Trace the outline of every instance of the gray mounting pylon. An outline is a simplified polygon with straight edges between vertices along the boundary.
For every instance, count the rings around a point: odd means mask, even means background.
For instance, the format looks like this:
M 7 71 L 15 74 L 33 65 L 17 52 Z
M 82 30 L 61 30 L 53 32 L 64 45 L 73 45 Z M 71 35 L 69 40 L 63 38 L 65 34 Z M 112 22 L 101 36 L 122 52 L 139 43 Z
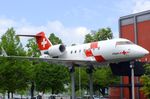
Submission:
M 95 70 L 93 66 L 89 66 L 87 69 L 87 73 L 89 74 L 89 81 L 90 93 L 90 99 L 93 99 L 93 70 Z
M 71 86 L 72 90 L 71 94 L 72 92 L 71 96 L 72 98 L 70 99 L 76 99 L 75 92 L 75 77 L 74 73 L 75 71 L 75 67 L 73 65 L 69 67 L 69 71 L 71 76 Z

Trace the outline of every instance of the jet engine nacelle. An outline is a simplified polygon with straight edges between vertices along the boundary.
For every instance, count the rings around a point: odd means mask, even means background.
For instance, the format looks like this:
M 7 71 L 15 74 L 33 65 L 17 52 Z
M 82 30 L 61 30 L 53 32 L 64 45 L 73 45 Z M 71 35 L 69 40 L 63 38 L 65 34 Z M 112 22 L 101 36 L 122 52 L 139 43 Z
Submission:
M 55 45 L 49 48 L 48 53 L 51 57 L 55 57 L 63 55 L 66 49 L 64 45 L 60 44 L 59 45 Z

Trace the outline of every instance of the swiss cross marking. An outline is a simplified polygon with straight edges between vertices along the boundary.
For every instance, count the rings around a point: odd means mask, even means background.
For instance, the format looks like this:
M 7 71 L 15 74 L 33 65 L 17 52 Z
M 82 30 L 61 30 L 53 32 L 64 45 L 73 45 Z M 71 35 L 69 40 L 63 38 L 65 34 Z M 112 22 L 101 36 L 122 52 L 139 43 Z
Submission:
M 124 54 L 124 55 L 128 53 L 125 51 L 123 51 L 122 54 Z
M 118 54 L 126 55 L 130 53 L 129 51 L 124 51 L 126 50 L 119 52 L 115 52 L 111 54 L 114 55 L 120 55 Z
M 44 37 L 43 40 L 41 43 L 41 44 L 43 47 L 44 49 L 45 47 L 45 46 L 47 43 L 46 39 Z
M 130 52 L 124 51 L 122 51 L 121 54 L 125 55 L 129 53 Z

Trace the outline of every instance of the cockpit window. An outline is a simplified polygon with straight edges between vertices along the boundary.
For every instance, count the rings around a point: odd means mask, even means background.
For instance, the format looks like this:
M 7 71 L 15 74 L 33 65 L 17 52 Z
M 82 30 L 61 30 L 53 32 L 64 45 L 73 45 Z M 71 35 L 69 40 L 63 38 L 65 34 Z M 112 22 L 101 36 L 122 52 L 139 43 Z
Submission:
M 115 43 L 117 44 L 115 45 L 124 45 L 135 44 L 133 42 L 129 41 L 119 41 Z

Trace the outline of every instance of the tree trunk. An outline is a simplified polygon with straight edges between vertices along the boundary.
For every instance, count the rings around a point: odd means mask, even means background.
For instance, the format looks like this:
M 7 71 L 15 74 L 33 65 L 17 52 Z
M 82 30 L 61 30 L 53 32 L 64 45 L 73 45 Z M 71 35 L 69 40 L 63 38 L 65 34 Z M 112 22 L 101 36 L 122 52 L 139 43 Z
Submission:
M 31 98 L 35 97 L 34 96 L 34 82 L 31 82 Z
M 104 96 L 105 94 L 105 88 L 101 88 L 101 90 L 99 90 L 102 95 Z
M 5 93 L 3 93 L 3 99 L 5 99 Z
M 11 92 L 11 99 L 13 99 L 13 92 Z
M 104 97 L 105 94 L 105 88 L 102 88 L 102 93 Z
M 87 96 L 89 93 L 89 88 L 87 86 L 86 90 L 87 88 Z
M 52 87 L 52 94 L 54 94 L 54 89 Z
M 8 90 L 7 95 L 8 93 L 8 99 L 10 99 L 10 92 Z
M 21 99 L 22 99 L 22 95 L 21 94 Z

